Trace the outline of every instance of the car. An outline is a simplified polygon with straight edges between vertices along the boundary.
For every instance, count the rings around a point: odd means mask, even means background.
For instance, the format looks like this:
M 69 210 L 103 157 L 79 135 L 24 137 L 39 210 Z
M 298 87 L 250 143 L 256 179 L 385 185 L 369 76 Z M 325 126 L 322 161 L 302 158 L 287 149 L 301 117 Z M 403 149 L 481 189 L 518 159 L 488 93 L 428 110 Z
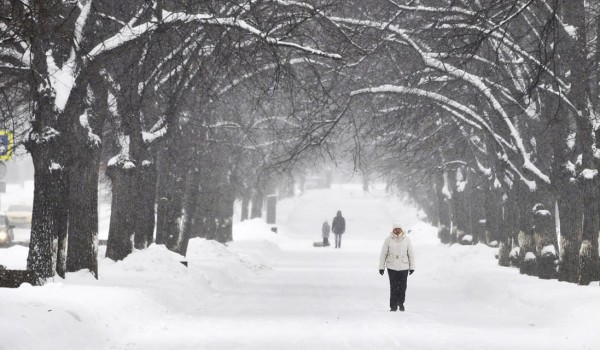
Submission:
M 17 204 L 15 205 L 10 205 L 6 212 L 6 216 L 9 224 L 15 227 L 25 227 L 27 228 L 31 226 L 32 214 L 32 208 L 30 205 L 22 204 Z
M 10 245 L 14 239 L 13 229 L 13 225 L 10 225 L 7 218 L 5 214 L 0 213 L 0 246 Z

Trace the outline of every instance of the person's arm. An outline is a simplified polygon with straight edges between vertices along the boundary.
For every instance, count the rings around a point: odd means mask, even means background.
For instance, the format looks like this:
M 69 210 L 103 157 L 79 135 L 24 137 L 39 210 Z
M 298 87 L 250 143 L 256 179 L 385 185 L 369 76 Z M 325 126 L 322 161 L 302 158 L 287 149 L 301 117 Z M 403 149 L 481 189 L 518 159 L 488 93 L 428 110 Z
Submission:
M 411 241 L 410 239 L 407 239 L 409 263 L 409 270 L 415 270 L 415 261 L 414 252 Z
M 380 255 L 379 264 L 379 270 L 384 270 L 385 268 L 385 262 L 387 258 L 388 252 L 389 251 L 388 238 L 386 238 L 383 244 Z

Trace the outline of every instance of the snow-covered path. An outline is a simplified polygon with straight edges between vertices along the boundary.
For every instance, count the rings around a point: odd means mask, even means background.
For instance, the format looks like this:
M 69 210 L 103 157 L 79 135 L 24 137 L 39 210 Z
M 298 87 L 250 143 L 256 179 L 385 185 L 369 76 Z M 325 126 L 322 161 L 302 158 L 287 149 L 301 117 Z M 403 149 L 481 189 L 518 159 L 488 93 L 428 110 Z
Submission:
M 564 302 L 580 293 L 598 297 L 598 288 L 588 289 L 520 276 L 515 269 L 502 269 L 496 265 L 492 249 L 485 247 L 457 247 L 453 254 L 437 242 L 433 230 L 417 221 L 415 211 L 380 193 L 365 194 L 357 187 L 345 187 L 330 191 L 316 191 L 283 203 L 280 213 L 280 233 L 287 238 L 278 242 L 284 250 L 271 269 L 224 288 L 213 302 L 190 312 L 179 314 L 128 338 L 125 349 L 232 349 L 465 349 L 593 349 L 600 338 L 573 327 L 576 310 L 568 310 L 573 301 Z M 380 246 L 393 221 L 400 219 L 411 229 L 417 255 L 417 271 L 410 278 L 405 313 L 389 312 L 387 275 L 382 277 L 376 272 Z M 318 239 L 319 227 L 323 220 L 334 214 L 339 208 L 343 211 L 348 227 L 341 249 L 311 247 L 311 242 Z M 558 289 L 555 294 L 544 292 L 545 287 Z M 244 237 L 237 237 L 240 246 L 244 246 Z M 527 290 L 531 284 L 540 286 L 532 290 Z
M 346 185 L 327 190 L 310 191 L 302 196 L 281 201 L 278 207 L 278 235 L 259 219 L 234 225 L 234 242 L 226 247 L 215 242 L 198 239 L 190 241 L 187 269 L 180 264 L 181 257 L 157 245 L 133 253 L 122 262 L 100 260 L 100 280 L 95 280 L 84 272 L 73 273 L 39 288 L 0 289 L 0 350 L 31 349 L 115 349 L 119 350 L 222 349 L 479 349 L 598 349 L 600 338 L 597 327 L 600 322 L 600 289 L 597 284 L 585 287 L 519 275 L 516 269 L 498 267 L 494 256 L 495 250 L 486 246 L 444 246 L 437 241 L 435 228 L 419 221 L 415 210 L 379 189 L 364 194 L 359 186 Z M 409 278 L 405 312 L 388 312 L 388 277 L 378 275 L 378 257 L 381 245 L 395 219 L 405 223 L 416 251 L 416 273 Z M 320 239 L 320 228 L 324 220 L 330 220 L 340 209 L 348 222 L 341 249 L 312 247 L 312 242 Z M 26 248 L 17 246 L 0 251 L 0 264 L 18 268 L 26 259 Z

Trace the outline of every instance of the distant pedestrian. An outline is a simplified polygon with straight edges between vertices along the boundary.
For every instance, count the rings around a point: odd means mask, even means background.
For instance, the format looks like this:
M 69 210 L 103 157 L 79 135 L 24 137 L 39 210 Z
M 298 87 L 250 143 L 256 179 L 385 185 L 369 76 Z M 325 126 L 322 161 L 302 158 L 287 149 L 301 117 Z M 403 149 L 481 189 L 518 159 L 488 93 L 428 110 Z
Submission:
M 390 311 L 405 310 L 404 306 L 407 283 L 407 276 L 413 273 L 415 268 L 415 260 L 411 242 L 399 223 L 394 223 L 392 232 L 385 240 L 382 247 L 379 264 L 379 273 L 383 276 L 385 267 L 387 268 L 390 284 Z
M 322 226 L 322 230 L 323 246 L 330 246 L 329 241 L 330 227 L 327 221 L 325 220 Z
M 332 231 L 335 235 L 335 248 L 341 248 L 341 239 L 342 235 L 345 231 L 345 220 L 342 214 L 338 209 L 337 213 L 332 222 L 331 229 Z

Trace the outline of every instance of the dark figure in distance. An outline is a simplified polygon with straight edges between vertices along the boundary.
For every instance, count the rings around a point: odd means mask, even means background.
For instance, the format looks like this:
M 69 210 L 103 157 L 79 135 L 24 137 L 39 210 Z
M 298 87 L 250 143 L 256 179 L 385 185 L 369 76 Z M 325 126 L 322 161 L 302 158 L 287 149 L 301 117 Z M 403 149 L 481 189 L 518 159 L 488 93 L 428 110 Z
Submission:
M 330 227 L 327 221 L 324 221 L 323 225 L 322 226 L 322 232 L 323 246 L 329 246 L 329 239 Z
M 332 222 L 331 228 L 333 233 L 335 234 L 335 248 L 341 248 L 341 237 L 342 235 L 345 231 L 345 220 L 343 216 L 342 215 L 341 211 L 338 210 L 337 214 L 334 218 Z

